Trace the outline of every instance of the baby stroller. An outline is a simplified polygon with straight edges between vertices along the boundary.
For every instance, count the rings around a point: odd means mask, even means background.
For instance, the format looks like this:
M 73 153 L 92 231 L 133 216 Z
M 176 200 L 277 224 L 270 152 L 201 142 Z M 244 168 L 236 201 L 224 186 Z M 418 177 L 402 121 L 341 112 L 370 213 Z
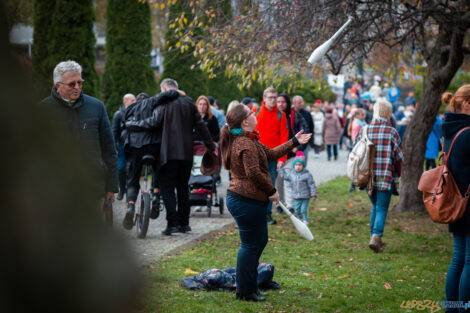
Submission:
M 203 156 L 206 149 L 204 145 L 199 142 L 195 142 L 193 149 L 193 166 L 191 172 L 190 178 L 188 183 L 190 191 L 189 201 L 190 199 L 190 206 L 207 206 L 208 215 L 210 218 L 212 211 L 212 206 L 219 207 L 220 214 L 222 215 L 224 211 L 224 203 L 223 199 L 219 199 L 217 194 L 216 183 L 214 177 L 216 175 L 207 176 L 202 174 L 200 170 Z

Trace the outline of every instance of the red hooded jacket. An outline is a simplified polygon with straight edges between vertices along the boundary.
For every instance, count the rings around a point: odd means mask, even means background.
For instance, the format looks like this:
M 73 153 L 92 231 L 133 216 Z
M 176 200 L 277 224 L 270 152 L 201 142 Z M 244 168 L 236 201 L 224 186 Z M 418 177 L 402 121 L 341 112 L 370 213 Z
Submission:
M 259 131 L 260 138 L 259 141 L 263 144 L 272 149 L 288 141 L 288 135 L 287 120 L 284 112 L 282 112 L 275 107 L 271 111 L 266 108 L 264 100 L 262 101 L 260 109 L 256 113 L 257 120 L 257 124 L 254 130 Z M 286 155 L 277 160 L 284 162 L 288 159 Z

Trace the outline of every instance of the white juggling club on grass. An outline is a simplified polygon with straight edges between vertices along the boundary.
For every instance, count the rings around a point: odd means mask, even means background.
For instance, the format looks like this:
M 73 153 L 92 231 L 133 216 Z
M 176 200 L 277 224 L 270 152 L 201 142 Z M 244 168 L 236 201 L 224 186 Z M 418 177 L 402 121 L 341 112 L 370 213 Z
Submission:
M 309 63 L 313 64 L 319 61 L 326 53 L 333 43 L 344 31 L 348 25 L 352 22 L 352 18 L 349 18 L 347 22 L 328 40 L 314 50 L 308 60 Z
M 279 204 L 284 212 L 288 215 L 299 234 L 309 241 L 313 240 L 315 238 L 314 237 L 309 228 L 301 221 L 292 214 L 282 203 L 283 202 L 279 202 Z

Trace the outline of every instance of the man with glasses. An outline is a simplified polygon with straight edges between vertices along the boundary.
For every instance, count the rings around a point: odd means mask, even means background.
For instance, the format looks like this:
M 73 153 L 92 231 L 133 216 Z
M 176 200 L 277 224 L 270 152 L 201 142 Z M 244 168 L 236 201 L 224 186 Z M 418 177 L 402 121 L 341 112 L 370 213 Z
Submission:
M 302 96 L 298 95 L 294 96 L 292 101 L 294 110 L 300 113 L 307 123 L 308 129 L 304 131 L 304 134 L 313 133 L 314 128 L 314 124 L 312 116 L 310 112 L 304 109 L 304 101 Z M 309 143 L 304 145 L 303 150 L 304 155 L 306 163 L 308 163 L 308 153 L 310 149 L 309 144 L 313 146 L 313 135 Z
M 40 103 L 52 112 L 58 124 L 76 140 L 77 144 L 81 145 L 85 155 L 88 159 L 97 193 L 96 196 L 102 199 L 104 197 L 106 202 L 114 202 L 114 193 L 118 192 L 117 158 L 115 145 L 108 117 L 103 102 L 82 92 L 84 81 L 81 76 L 82 68 L 77 62 L 69 60 L 56 65 L 53 72 L 54 85 L 50 96 L 46 98 Z
M 288 138 L 287 120 L 285 114 L 278 109 L 277 107 L 276 101 L 278 93 L 273 87 L 268 87 L 263 94 L 263 100 L 260 108 L 256 111 L 257 123 L 255 130 L 259 132 L 260 137 L 258 141 L 270 148 L 274 148 L 281 144 L 287 142 Z M 277 176 L 277 169 L 283 166 L 288 156 L 285 156 L 276 161 L 268 161 L 268 167 L 270 174 L 272 183 L 274 186 Z M 276 224 L 277 222 L 272 217 L 272 201 L 269 202 L 268 209 L 268 213 L 267 220 L 268 224 Z

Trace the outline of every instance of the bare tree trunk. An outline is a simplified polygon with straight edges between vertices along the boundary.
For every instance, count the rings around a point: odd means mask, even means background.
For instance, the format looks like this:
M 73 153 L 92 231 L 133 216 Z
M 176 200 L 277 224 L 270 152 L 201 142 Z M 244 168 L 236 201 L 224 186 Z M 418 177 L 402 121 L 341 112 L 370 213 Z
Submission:
M 435 120 L 440 104 L 440 95 L 444 92 L 448 85 L 431 86 L 432 84 L 429 79 L 425 87 L 423 96 L 416 111 L 412 120 L 407 128 L 402 146 L 405 156 L 401 180 L 400 200 L 395 209 L 401 211 L 410 210 L 415 211 L 424 210 L 424 206 L 422 200 L 422 194 L 417 188 L 420 176 L 423 170 L 424 155 L 426 148 L 426 142 Z
M 463 53 L 462 49 L 465 32 L 463 32 L 457 28 L 451 29 L 441 29 L 440 34 L 428 62 L 428 75 L 423 92 L 423 96 L 415 112 L 414 117 L 408 126 L 405 134 L 402 146 L 405 157 L 401 179 L 400 198 L 399 202 L 393 209 L 399 211 L 415 211 L 424 210 L 424 205 L 422 199 L 422 193 L 417 189 L 420 177 L 423 171 L 423 165 L 427 139 L 434 123 L 441 103 L 441 95 L 448 87 L 455 74 L 463 62 Z

